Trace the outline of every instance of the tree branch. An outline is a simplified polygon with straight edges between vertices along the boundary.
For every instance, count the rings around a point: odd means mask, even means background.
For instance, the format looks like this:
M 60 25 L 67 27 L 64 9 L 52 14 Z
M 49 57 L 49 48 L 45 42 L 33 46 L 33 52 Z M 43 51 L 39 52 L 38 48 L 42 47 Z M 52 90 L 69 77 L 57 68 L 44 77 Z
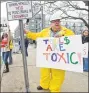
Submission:
M 85 19 L 78 17 L 71 16 L 67 14 L 67 11 L 62 9 L 56 5 L 58 7 L 53 10 L 53 11 L 57 9 L 61 10 L 67 17 L 62 17 L 62 19 L 66 18 L 75 19 L 79 19 L 83 21 L 86 27 L 87 26 L 89 29 L 89 26 Z
M 85 8 L 81 8 L 76 5 L 73 5 L 69 2 L 71 1 L 67 1 L 69 5 L 76 9 L 80 10 L 84 10 L 88 12 L 89 12 L 89 10 Z
M 87 21 L 82 18 L 80 18 L 72 16 L 68 16 L 66 17 L 62 17 L 62 19 L 68 19 L 66 18 L 71 19 L 78 19 L 83 21 L 86 27 L 87 26 L 89 29 L 89 24 L 86 22 Z

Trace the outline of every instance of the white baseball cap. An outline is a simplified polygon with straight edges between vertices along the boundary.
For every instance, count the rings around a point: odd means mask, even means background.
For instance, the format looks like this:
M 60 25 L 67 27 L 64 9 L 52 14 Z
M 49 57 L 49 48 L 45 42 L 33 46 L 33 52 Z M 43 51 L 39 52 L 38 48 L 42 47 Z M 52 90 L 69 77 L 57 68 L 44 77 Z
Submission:
M 62 18 L 61 14 L 57 12 L 58 13 L 54 13 L 50 18 L 50 22 L 54 20 L 61 19 L 62 19 Z

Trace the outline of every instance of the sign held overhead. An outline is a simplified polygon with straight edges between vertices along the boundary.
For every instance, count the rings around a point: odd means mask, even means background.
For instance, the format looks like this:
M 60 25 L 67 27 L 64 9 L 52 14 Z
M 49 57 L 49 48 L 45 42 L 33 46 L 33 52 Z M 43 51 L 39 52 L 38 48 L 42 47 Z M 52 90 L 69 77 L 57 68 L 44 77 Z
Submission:
M 2 19 L 1 17 L 1 21 L 0 26 L 3 32 L 8 32 L 9 27 L 9 23 L 7 19 L 3 17 Z
M 25 19 L 33 17 L 32 16 L 31 7 L 31 3 L 28 1 L 20 1 L 18 2 L 9 2 L 6 4 L 7 10 L 7 16 L 9 21 L 14 20 Z

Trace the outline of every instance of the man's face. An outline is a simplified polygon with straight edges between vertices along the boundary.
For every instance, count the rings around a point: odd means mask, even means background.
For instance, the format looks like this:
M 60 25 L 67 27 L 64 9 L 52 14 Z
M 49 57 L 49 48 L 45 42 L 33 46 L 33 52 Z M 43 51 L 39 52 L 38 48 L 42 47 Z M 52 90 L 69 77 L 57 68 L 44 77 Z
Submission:
M 59 30 L 60 26 L 60 20 L 58 19 L 56 20 L 52 20 L 51 22 L 51 26 L 53 30 Z

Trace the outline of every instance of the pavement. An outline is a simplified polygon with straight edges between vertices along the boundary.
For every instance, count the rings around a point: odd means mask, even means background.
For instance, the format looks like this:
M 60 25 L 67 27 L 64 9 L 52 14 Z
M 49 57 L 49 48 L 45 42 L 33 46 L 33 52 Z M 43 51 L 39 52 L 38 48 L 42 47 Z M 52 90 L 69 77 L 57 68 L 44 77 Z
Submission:
M 17 54 L 13 54 L 13 64 L 12 64 L 8 67 L 10 67 L 10 72 L 8 73 L 4 73 L 2 74 L 1 85 L 1 92 L 24 92 L 26 91 L 25 87 L 24 76 L 23 64 L 22 57 L 21 53 Z M 76 72 L 66 71 L 65 81 L 64 82 L 62 86 L 61 92 L 88 92 L 88 73 L 86 72 L 80 73 Z M 29 45 L 28 52 L 29 50 L 29 56 L 27 58 L 28 72 L 29 84 L 29 88 L 31 92 L 50 92 L 45 90 L 39 91 L 37 89 L 38 84 L 39 86 L 40 74 L 40 68 L 37 68 L 36 65 L 36 48 L 34 48 L 34 45 Z

